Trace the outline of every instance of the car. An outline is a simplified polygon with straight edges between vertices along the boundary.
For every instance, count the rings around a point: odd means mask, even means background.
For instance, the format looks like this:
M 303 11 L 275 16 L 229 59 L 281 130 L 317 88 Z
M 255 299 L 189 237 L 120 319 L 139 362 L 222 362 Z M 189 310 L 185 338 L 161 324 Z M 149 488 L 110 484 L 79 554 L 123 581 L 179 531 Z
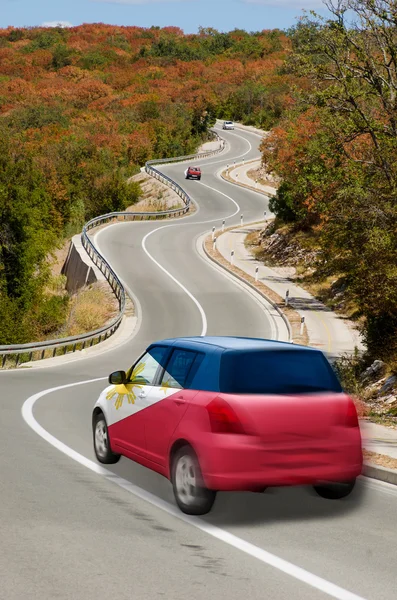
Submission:
M 195 179 L 200 180 L 201 178 L 201 168 L 199 167 L 188 167 L 187 171 L 186 172 L 186 179 Z
M 342 499 L 350 494 L 363 466 L 362 442 L 357 413 L 353 400 L 345 394 L 331 365 L 320 350 L 290 343 L 252 338 L 221 336 L 205 336 L 167 339 L 152 343 L 127 372 L 117 371 L 109 376 L 109 386 L 101 393 L 93 409 L 92 420 L 94 451 L 99 462 L 103 464 L 117 463 L 122 455 L 160 474 L 171 481 L 176 502 L 182 512 L 192 515 L 206 514 L 211 510 L 218 491 L 239 491 L 262 492 L 273 486 L 312 486 L 319 495 L 328 499 Z
M 223 123 L 223 127 L 221 127 L 225 130 L 234 130 L 234 123 L 231 121 L 224 121 Z

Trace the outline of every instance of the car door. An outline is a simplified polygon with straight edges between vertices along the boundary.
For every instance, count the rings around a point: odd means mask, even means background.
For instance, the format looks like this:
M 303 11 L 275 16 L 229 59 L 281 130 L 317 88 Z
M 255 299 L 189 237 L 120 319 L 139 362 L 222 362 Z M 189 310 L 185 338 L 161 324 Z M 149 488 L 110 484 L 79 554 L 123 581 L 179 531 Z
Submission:
M 164 467 L 166 466 L 170 441 L 186 411 L 189 403 L 199 391 L 192 390 L 188 387 L 204 355 L 201 353 L 176 347 L 172 352 L 166 366 L 162 371 L 157 383 L 151 389 L 147 397 L 148 405 L 148 410 L 146 411 L 145 426 L 148 459 Z
M 123 386 L 116 386 L 108 392 L 107 399 L 113 401 L 112 412 L 112 424 L 109 431 L 113 445 L 118 446 L 124 451 L 146 457 L 146 443 L 144 422 L 145 418 L 145 410 L 148 406 L 147 399 L 158 374 L 164 367 L 166 358 L 170 351 L 169 347 L 161 346 L 154 346 L 139 359 L 130 369 L 127 374 L 128 383 Z

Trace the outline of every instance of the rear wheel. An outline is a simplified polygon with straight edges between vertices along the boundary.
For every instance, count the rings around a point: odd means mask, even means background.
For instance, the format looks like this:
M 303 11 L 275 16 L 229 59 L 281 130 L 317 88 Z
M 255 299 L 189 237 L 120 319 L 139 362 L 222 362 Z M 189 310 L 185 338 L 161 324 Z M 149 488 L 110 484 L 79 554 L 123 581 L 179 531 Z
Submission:
M 199 179 L 198 180 L 200 181 L 201 180 L 201 176 L 197 178 Z
M 178 506 L 184 514 L 195 515 L 200 515 L 207 514 L 211 509 L 214 503 L 216 496 L 216 492 L 208 489 L 204 485 L 201 471 L 198 460 L 193 450 L 190 446 L 186 445 L 177 451 L 172 461 L 171 476 L 175 499 Z
M 116 464 L 120 459 L 120 455 L 113 453 L 110 447 L 110 444 L 107 424 L 103 413 L 99 413 L 93 417 L 93 430 L 94 448 L 95 454 L 99 462 L 103 464 Z
M 341 499 L 346 497 L 351 494 L 355 486 L 356 479 L 346 482 L 331 483 L 327 484 L 317 485 L 313 486 L 317 494 L 322 497 L 328 499 Z

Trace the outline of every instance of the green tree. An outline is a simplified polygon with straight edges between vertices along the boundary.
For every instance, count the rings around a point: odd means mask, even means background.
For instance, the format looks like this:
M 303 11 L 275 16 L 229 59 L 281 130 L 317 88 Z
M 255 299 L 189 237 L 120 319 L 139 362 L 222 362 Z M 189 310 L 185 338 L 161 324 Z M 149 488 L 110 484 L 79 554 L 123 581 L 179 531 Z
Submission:
M 313 204 L 321 223 L 323 250 L 329 268 L 345 275 L 349 288 L 365 321 L 364 332 L 371 353 L 386 357 L 395 351 L 397 304 L 397 56 L 397 2 L 393 0 L 328 0 L 327 5 L 332 14 L 331 19 L 307 18 L 291 33 L 294 52 L 288 62 L 288 71 L 311 83 L 297 100 L 303 114 L 309 105 L 316 105 L 319 127 L 313 137 L 305 138 L 301 144 L 297 143 L 287 155 L 284 167 L 278 164 L 286 179 L 274 204 L 275 212 L 291 209 L 300 223 L 306 223 Z M 285 133 L 276 143 L 281 159 L 285 146 Z

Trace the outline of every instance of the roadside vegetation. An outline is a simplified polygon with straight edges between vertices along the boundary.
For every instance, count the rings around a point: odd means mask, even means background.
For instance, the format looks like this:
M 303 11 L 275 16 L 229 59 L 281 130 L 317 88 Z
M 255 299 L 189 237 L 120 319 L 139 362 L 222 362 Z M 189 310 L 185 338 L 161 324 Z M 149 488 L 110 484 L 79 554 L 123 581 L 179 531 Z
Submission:
M 392 376 L 397 370 L 397 83 L 397 31 L 396 2 L 391 0 L 327 0 L 327 4 L 332 12 L 332 17 L 326 21 L 313 12 L 289 32 L 292 50 L 283 67 L 283 73 L 300 78 L 301 85 L 293 91 L 293 101 L 262 145 L 264 165 L 268 171 L 276 174 L 281 180 L 277 194 L 271 201 L 271 209 L 277 216 L 275 229 L 270 233 L 279 235 L 279 243 L 304 247 L 311 257 L 309 265 L 301 261 L 296 267 L 329 305 L 339 308 L 357 321 L 368 349 L 366 356 L 357 358 L 344 365 L 344 376 L 348 375 L 352 389 L 363 384 L 362 371 L 378 358 L 386 364 L 384 377 Z M 269 255 L 272 250 L 267 239 L 264 250 Z
M 142 195 L 139 182 L 129 180 L 147 160 L 193 153 L 206 138 L 208 129 L 218 116 L 268 128 L 277 123 L 288 101 L 291 76 L 277 74 L 291 46 L 288 37 L 280 31 L 264 31 L 250 34 L 239 30 L 224 34 L 212 29 L 201 29 L 198 35 L 185 35 L 177 28 L 156 28 L 119 27 L 94 24 L 71 28 L 0 29 L 0 344 L 24 343 L 54 337 L 64 324 L 73 301 L 65 294 L 52 294 L 49 289 L 56 284 L 51 269 L 51 255 L 82 228 L 84 221 L 99 214 L 134 206 Z

